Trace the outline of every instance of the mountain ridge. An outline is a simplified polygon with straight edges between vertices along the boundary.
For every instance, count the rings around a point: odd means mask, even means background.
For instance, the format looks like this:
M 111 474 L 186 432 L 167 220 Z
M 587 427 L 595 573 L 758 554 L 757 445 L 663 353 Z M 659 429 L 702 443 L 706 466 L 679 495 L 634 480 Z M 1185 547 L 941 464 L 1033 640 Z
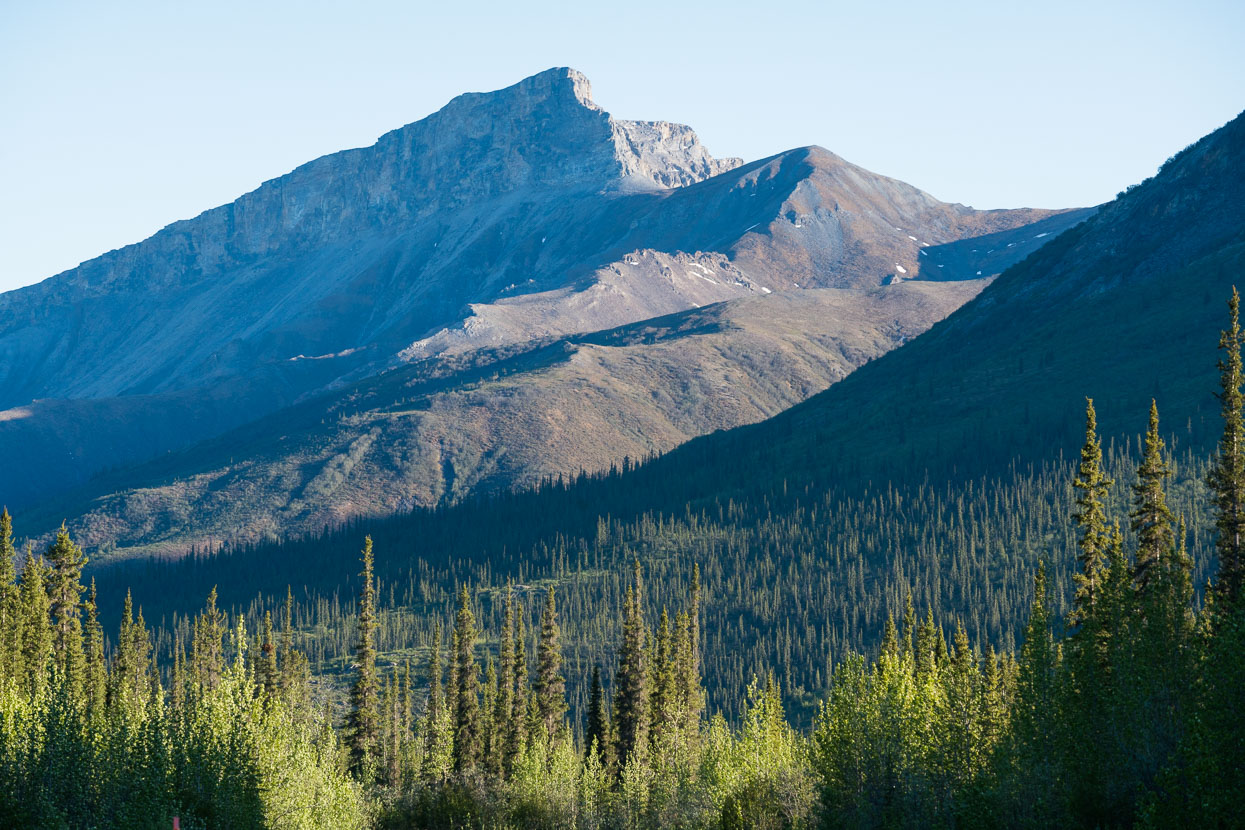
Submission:
M 14 507 L 49 501 L 101 474 L 177 453 L 281 410 L 423 360 L 577 336 L 742 298 L 813 289 L 863 289 L 914 278 L 944 282 L 988 278 L 1084 218 L 1090 211 L 980 211 L 941 202 L 912 186 L 864 170 L 819 147 L 799 148 L 748 164 L 712 158 L 687 126 L 614 120 L 591 100 L 587 79 L 573 70 L 556 68 L 496 92 L 461 95 L 436 113 L 384 135 L 374 145 L 319 158 L 233 202 L 38 285 L 0 296 L 0 448 L 14 463 L 0 474 L 0 494 Z M 982 235 L 1000 235 L 1001 253 L 947 248 Z M 792 311 L 811 330 L 784 334 L 787 344 L 810 338 L 821 323 Z M 772 400 L 749 417 L 772 415 Z

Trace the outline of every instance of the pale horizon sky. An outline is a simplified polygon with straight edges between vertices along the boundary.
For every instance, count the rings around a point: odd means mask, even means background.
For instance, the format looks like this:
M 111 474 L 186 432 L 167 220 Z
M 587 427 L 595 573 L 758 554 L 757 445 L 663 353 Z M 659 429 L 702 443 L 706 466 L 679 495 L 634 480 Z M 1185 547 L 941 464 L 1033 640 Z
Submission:
M 1095 205 L 1152 174 L 1165 158 L 1234 117 L 1245 105 L 1245 2 L 1224 0 L 1178 3 L 1051 2 L 1038 9 L 996 2 L 784 5 L 760 13 L 758 3 L 660 3 L 638 0 L 624 6 L 544 2 L 429 5 L 395 2 L 217 2 L 193 5 L 125 1 L 107 4 L 85 2 L 3 3 L 0 12 L 0 291 L 28 285 L 235 198 L 315 157 L 373 143 L 383 133 L 428 115 L 459 93 L 501 88 L 552 66 L 573 66 L 590 77 L 595 102 L 617 117 L 689 123 L 714 155 L 754 159 L 814 143 L 878 173 L 902 179 L 944 200 L 981 208 Z

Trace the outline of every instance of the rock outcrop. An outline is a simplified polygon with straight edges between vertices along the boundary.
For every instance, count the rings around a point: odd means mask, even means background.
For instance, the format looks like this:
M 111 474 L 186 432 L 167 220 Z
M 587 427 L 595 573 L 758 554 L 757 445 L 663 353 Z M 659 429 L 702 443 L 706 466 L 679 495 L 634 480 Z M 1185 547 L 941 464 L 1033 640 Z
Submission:
M 688 126 L 614 119 L 592 101 L 586 77 L 566 68 L 546 71 L 500 91 L 460 95 L 436 113 L 382 136 L 373 146 L 336 153 L 310 162 L 236 200 L 30 287 L 0 295 L 0 500 L 13 508 L 55 496 L 101 473 L 167 455 L 320 395 L 339 392 L 374 376 L 420 361 L 589 333 L 725 301 L 804 288 L 869 288 L 912 277 L 952 280 L 988 277 L 1040 244 L 1032 239 L 1001 256 L 956 249 L 934 263 L 939 247 L 990 232 L 1020 235 L 1035 220 L 1071 224 L 1079 215 L 1027 210 L 981 212 L 941 202 L 908 185 L 870 173 L 816 147 L 796 150 L 750 164 L 712 157 Z

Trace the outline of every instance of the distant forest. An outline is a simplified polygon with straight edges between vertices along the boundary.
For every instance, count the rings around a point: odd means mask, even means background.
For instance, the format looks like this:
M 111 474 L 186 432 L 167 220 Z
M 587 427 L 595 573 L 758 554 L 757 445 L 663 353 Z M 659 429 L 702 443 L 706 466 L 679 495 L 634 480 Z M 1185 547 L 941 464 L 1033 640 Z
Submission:
M 659 511 L 630 470 L 429 512 L 299 540 L 183 560 L 106 568 L 84 587 L 85 557 L 64 530 L 44 552 L 15 550 L 7 511 L 0 525 L 0 824 L 17 827 L 169 827 L 175 815 L 184 827 L 520 827 L 1237 826 L 1245 742 L 1245 429 L 1238 297 L 1233 294 L 1219 362 L 1222 435 L 1213 457 L 1169 453 L 1153 403 L 1142 441 L 1102 446 L 1091 401 L 1079 458 L 1011 469 L 1004 478 L 862 486 L 852 491 L 767 485 L 732 497 Z M 118 619 L 99 603 L 125 594 Z

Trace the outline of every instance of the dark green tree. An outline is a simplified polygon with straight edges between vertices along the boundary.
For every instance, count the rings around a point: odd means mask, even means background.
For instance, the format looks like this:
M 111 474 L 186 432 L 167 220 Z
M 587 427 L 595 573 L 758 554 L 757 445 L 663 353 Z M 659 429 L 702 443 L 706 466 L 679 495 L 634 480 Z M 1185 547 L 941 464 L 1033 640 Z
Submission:
M 506 750 L 506 756 L 510 764 L 522 752 L 527 740 L 527 715 L 529 707 L 529 669 L 527 657 L 525 615 L 521 611 L 516 615 L 514 681 L 512 700 L 512 715 L 508 730 L 508 744 Z
M 273 635 L 272 617 L 270 611 L 265 611 L 261 632 L 261 636 L 257 664 L 257 685 L 262 695 L 269 700 L 275 700 L 280 687 L 280 676 L 278 668 L 278 657 Z
M 471 608 L 471 596 L 466 585 L 460 586 L 459 603 L 454 632 L 454 677 L 455 691 L 453 696 L 454 752 L 455 770 L 468 771 L 474 769 L 480 761 L 481 743 L 479 708 L 479 683 L 478 668 L 475 658 L 475 644 L 477 637 L 474 615 Z
M 593 671 L 588 711 L 584 734 L 584 744 L 585 752 L 597 751 L 599 759 L 603 765 L 608 765 L 608 760 L 612 755 L 611 749 L 609 716 L 606 707 L 599 666 L 594 666 Z
M 84 589 L 81 583 L 81 574 L 87 559 L 70 538 L 63 522 L 44 558 L 50 565 L 48 589 L 53 628 L 53 652 L 58 669 L 64 674 L 72 696 L 80 695 L 83 681 L 84 660 L 81 621 L 81 605 Z
M 5 507 L 0 514 L 0 676 L 9 676 L 16 673 L 20 637 L 21 615 L 20 589 L 16 580 L 16 550 L 12 540 L 12 523 L 9 511 Z
M 223 665 L 223 640 L 225 624 L 225 614 L 217 608 L 217 587 L 213 586 L 206 601 L 204 610 L 196 618 L 192 639 L 191 670 L 194 685 L 200 690 L 214 689 L 219 684 Z
M 541 616 L 541 628 L 538 647 L 538 665 L 534 691 L 539 717 L 546 735 L 553 738 L 562 727 L 566 711 L 565 690 L 565 680 L 561 673 L 562 658 L 559 626 L 554 590 L 552 586 L 548 590 L 544 609 Z
M 1097 434 L 1096 417 L 1092 399 L 1086 398 L 1086 439 L 1081 451 L 1077 477 L 1072 482 L 1078 493 L 1076 499 L 1077 509 L 1072 516 L 1079 530 L 1078 544 L 1079 548 L 1078 557 L 1079 570 L 1074 576 L 1076 589 L 1071 621 L 1074 625 L 1086 625 L 1094 616 L 1095 605 L 1106 573 L 1110 530 L 1107 524 L 1105 503 L 1110 490 L 1114 483 L 1104 472 L 1101 444 Z
M 32 698 L 46 686 L 48 668 L 52 657 L 52 632 L 49 615 L 49 605 L 45 584 L 46 569 L 40 557 L 34 556 L 28 545 L 22 571 L 21 584 L 21 609 L 20 659 L 24 676 L 24 690 Z
M 95 580 L 91 579 L 86 607 L 84 694 L 88 709 L 92 714 L 102 716 L 106 700 L 107 672 L 105 661 L 103 629 L 98 619 L 97 596 Z
M 441 648 L 442 632 L 440 622 L 435 621 L 431 652 L 428 667 L 429 694 L 425 713 L 422 738 L 423 742 L 423 768 L 421 774 L 427 782 L 436 782 L 440 775 L 437 758 L 439 729 L 445 704 L 443 696 L 441 665 L 442 666 Z
M 623 610 L 623 633 L 618 655 L 618 668 L 615 678 L 614 720 L 616 731 L 617 755 L 620 766 L 624 766 L 634 758 L 643 762 L 646 753 L 649 733 L 649 703 L 648 668 L 645 663 L 646 651 L 646 630 L 643 617 L 643 584 L 638 560 L 634 568 L 634 582 L 627 590 Z
M 1215 460 L 1207 481 L 1216 507 L 1216 549 L 1219 559 L 1219 568 L 1215 583 L 1216 606 L 1228 614 L 1238 603 L 1245 574 L 1245 426 L 1241 388 L 1243 383 L 1241 350 L 1242 334 L 1239 323 L 1239 295 L 1234 287 L 1229 303 L 1230 316 L 1228 329 L 1221 332 L 1218 347 L 1224 353 L 1218 362 L 1221 389 L 1218 393 L 1224 425 Z
M 376 626 L 373 545 L 371 537 L 367 535 L 362 553 L 362 585 L 360 591 L 357 639 L 355 649 L 355 680 L 351 689 L 348 722 L 348 737 L 352 767 L 356 774 L 365 777 L 375 774 L 379 736 L 379 687 L 375 663 L 375 630 Z
M 1137 470 L 1138 481 L 1133 488 L 1133 509 L 1130 514 L 1132 530 L 1136 533 L 1137 545 L 1134 567 L 1135 582 L 1144 592 L 1156 576 L 1165 557 L 1171 556 L 1175 543 L 1173 523 L 1174 517 L 1166 502 L 1165 483 L 1172 471 L 1165 457 L 1165 444 L 1158 431 L 1159 417 L 1156 403 L 1152 401 L 1142 460 Z
M 510 750 L 514 713 L 516 647 L 515 646 L 515 619 L 512 586 L 507 584 L 505 593 L 503 624 L 498 646 L 499 658 L 498 687 L 494 703 L 493 724 L 494 735 L 492 741 L 493 751 L 486 760 L 490 770 L 494 775 L 504 776 L 508 774 L 511 764 Z

